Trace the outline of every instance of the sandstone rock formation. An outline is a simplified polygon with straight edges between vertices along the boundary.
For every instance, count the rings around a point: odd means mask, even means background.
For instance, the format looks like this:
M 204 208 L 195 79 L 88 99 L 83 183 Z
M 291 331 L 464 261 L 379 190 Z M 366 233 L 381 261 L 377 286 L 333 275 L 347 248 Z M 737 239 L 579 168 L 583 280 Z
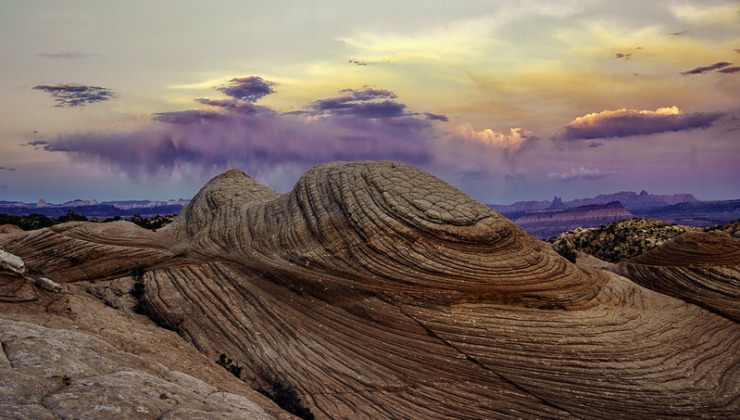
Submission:
M 4 234 L 22 232 L 23 230 L 17 226 L 9 224 L 2 224 L 4 225 L 0 225 L 0 234 Z
M 725 232 L 690 232 L 675 238 L 662 246 L 616 266 L 614 271 L 642 285 L 657 291 L 689 301 L 732 319 L 736 322 L 740 322 L 740 240 Z
M 21 258 L 17 256 L 4 251 L 0 249 L 0 270 L 4 270 L 12 272 L 16 274 L 22 275 L 25 271 L 25 265 Z
M 50 368 L 26 372 L 15 358 L 2 366 L 30 377 L 33 398 L 19 399 L 27 391 L 12 389 L 0 396 L 0 404 L 59 415 L 70 406 L 63 402 L 98 385 L 104 389 L 121 389 L 128 379 L 139 385 L 125 389 L 139 404 L 108 398 L 101 391 L 88 396 L 113 410 L 149 410 L 148 418 L 182 418 L 215 412 L 214 395 L 229 393 L 217 401 L 243 399 L 224 408 L 222 418 L 239 411 L 235 406 L 279 416 L 275 407 L 251 391 L 277 380 L 294 388 L 317 418 L 644 418 L 736 415 L 740 410 L 740 328 L 739 324 L 688 302 L 646 289 L 610 272 L 577 268 L 502 216 L 436 178 L 407 165 L 387 162 L 322 164 L 306 173 L 290 193 L 282 194 L 258 184 L 241 172 L 230 171 L 208 182 L 172 224 L 154 233 L 123 222 L 107 224 L 69 223 L 38 231 L 0 236 L 0 247 L 23 258 L 30 271 L 66 285 L 64 294 L 47 293 L 17 277 L 0 276 L 0 322 L 4 349 L 21 321 L 28 337 L 44 336 L 45 328 L 72 331 L 75 325 L 91 338 L 68 335 L 108 360 L 115 354 L 116 363 L 80 367 L 74 375 Z M 243 367 L 241 383 L 213 363 L 223 353 Z M 158 328 L 129 309 L 135 304 L 160 325 L 174 327 L 180 335 Z M 95 340 L 126 343 L 108 350 Z M 47 360 L 63 357 L 63 350 L 49 350 Z M 138 298 L 127 292 L 139 286 Z

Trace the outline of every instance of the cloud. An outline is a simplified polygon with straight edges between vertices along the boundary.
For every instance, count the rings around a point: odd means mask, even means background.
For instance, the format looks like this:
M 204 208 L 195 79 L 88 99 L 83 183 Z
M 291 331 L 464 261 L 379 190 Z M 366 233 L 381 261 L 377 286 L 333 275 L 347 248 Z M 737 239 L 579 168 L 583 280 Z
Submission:
M 360 66 L 366 66 L 370 64 L 375 64 L 373 63 L 369 63 L 364 61 L 360 61 L 352 59 L 351 59 L 347 61 L 349 62 L 347 63 L 354 64 Z
M 735 2 L 730 2 L 731 4 L 717 6 L 702 4 L 698 6 L 687 4 L 677 4 L 670 9 L 676 18 L 693 24 L 714 25 L 712 26 L 723 25 L 735 25 L 738 21 L 739 14 L 740 9 Z
M 598 179 L 614 175 L 617 173 L 615 172 L 603 172 L 598 169 L 588 169 L 582 166 L 577 169 L 572 169 L 571 171 L 563 173 L 548 173 L 548 178 L 560 180 L 565 181 L 572 181 L 580 179 L 592 180 L 593 179 Z
M 654 111 L 646 110 L 628 110 L 624 108 L 613 111 L 604 111 L 579 117 L 565 125 L 558 138 L 567 140 L 624 137 L 635 135 L 645 135 L 671 131 L 680 131 L 708 127 L 723 115 L 719 113 L 685 113 L 675 107 L 661 108 Z
M 439 114 L 436 114 L 428 112 L 424 112 L 423 115 L 425 115 L 429 120 L 433 120 L 445 122 L 449 122 L 447 116 Z
M 508 133 L 503 133 L 497 132 L 491 129 L 475 130 L 472 125 L 467 123 L 457 126 L 453 132 L 453 136 L 458 138 L 476 142 L 493 148 L 510 150 L 514 152 L 519 151 L 530 140 L 534 139 L 533 133 L 528 130 L 520 128 L 511 128 Z
M 24 146 L 44 146 L 48 144 L 48 141 L 42 140 L 36 140 L 27 143 L 21 144 Z
M 99 102 L 107 101 L 114 98 L 115 94 L 110 90 L 102 87 L 73 84 L 59 84 L 54 86 L 48 85 L 37 85 L 32 89 L 49 92 L 57 103 L 56 107 L 82 107 L 88 104 Z
M 256 76 L 248 76 L 250 77 L 235 78 L 231 79 L 228 84 L 215 88 L 219 91 L 230 97 L 247 102 L 254 102 L 265 96 L 275 92 L 274 87 L 276 84 L 273 82 L 266 81 L 260 77 Z
M 16 171 L 16 169 L 12 167 L 8 167 L 0 166 L 0 170 L 12 171 Z
M 78 51 L 60 51 L 62 52 L 50 53 L 40 53 L 36 55 L 44 58 L 55 59 L 74 60 L 81 59 L 85 59 L 90 58 L 95 56 L 94 54 L 90 54 Z
M 176 174 L 187 174 L 200 178 L 211 176 L 216 172 L 235 167 L 244 169 L 260 181 L 281 182 L 294 182 L 293 177 L 319 163 L 338 160 L 387 159 L 405 162 L 419 166 L 433 165 L 432 144 L 440 134 L 426 114 L 406 112 L 406 105 L 392 100 L 397 96 L 389 90 L 368 88 L 342 90 L 339 97 L 315 101 L 300 113 L 279 113 L 267 107 L 255 105 L 251 100 L 257 99 L 259 92 L 250 88 L 273 85 L 259 78 L 249 78 L 249 93 L 231 94 L 246 99 L 214 99 L 200 98 L 195 101 L 210 108 L 153 114 L 151 123 L 136 130 L 115 133 L 97 132 L 66 135 L 49 142 L 33 142 L 51 152 L 63 152 L 77 160 L 97 163 L 140 180 Z M 290 188 L 293 184 L 275 187 Z M 241 89 L 246 83 L 239 82 Z
M 395 93 L 384 89 L 376 89 L 365 87 L 359 90 L 351 89 L 345 89 L 339 92 L 343 95 L 334 97 L 316 100 L 311 104 L 309 114 L 321 116 L 348 117 L 371 118 L 390 118 L 407 117 L 415 115 L 406 111 L 406 105 L 392 100 L 396 98 Z
M 726 62 L 718 62 L 708 66 L 699 67 L 686 71 L 680 73 L 685 76 L 689 75 L 698 74 L 702 74 L 711 71 L 724 68 L 728 66 L 732 65 L 732 63 Z
M 675 36 L 680 36 L 684 35 L 689 31 L 683 30 L 685 31 L 675 32 L 674 32 L 668 35 Z
M 723 73 L 728 74 L 740 72 L 740 66 L 733 66 L 731 67 L 727 67 L 717 71 L 720 73 Z
M 153 114 L 152 119 L 155 121 L 173 124 L 189 124 L 202 123 L 210 121 L 227 120 L 231 118 L 231 117 L 228 113 L 216 110 L 202 109 L 190 110 L 169 112 L 157 113 Z
M 631 58 L 632 54 L 630 53 L 616 53 L 615 56 L 615 58 L 620 59 L 624 58 L 622 59 L 628 60 Z

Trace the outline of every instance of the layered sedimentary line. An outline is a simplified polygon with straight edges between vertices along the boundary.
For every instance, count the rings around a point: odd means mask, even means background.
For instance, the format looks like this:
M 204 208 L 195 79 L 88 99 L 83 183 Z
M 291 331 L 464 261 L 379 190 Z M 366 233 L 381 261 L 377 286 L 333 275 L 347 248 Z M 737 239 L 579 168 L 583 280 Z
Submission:
M 695 306 L 638 287 L 623 279 L 613 278 L 613 292 L 632 295 L 627 306 L 597 307 L 576 312 L 554 311 L 545 318 L 540 310 L 524 308 L 506 310 L 485 304 L 452 306 L 448 309 L 412 307 L 407 311 L 438 335 L 481 363 L 532 393 L 580 418 L 612 418 L 616 415 L 634 418 L 655 418 L 669 415 L 690 417 L 699 415 L 711 417 L 733 416 L 740 409 L 737 382 L 740 371 L 740 361 L 734 349 L 740 344 L 737 326 Z
M 158 246 L 154 241 L 155 233 L 139 227 L 129 222 L 117 222 L 106 224 L 71 222 L 44 229 L 0 236 L 0 247 L 16 255 L 22 255 L 31 275 L 43 275 L 61 283 L 68 283 L 83 280 L 96 280 L 128 274 L 133 268 L 153 266 L 160 264 L 168 265 L 179 263 L 174 254 Z
M 690 232 L 677 237 L 663 245 L 631 260 L 618 264 L 614 271 L 646 287 L 696 304 L 735 321 L 740 323 L 740 240 L 722 232 Z
M 210 219 L 203 231 L 183 233 L 184 220 L 169 230 L 170 235 L 190 241 L 189 251 L 204 255 L 222 255 L 256 269 L 290 273 L 305 280 L 338 281 L 369 290 L 408 295 L 421 295 L 445 301 L 493 301 L 527 305 L 576 306 L 586 304 L 596 295 L 604 280 L 597 276 L 591 276 L 572 265 L 498 214 L 435 177 L 404 164 L 388 162 L 359 162 L 320 165 L 307 172 L 290 193 L 270 199 L 261 196 L 253 201 L 235 201 L 228 205 L 211 208 Z M 216 183 L 208 184 L 184 211 L 185 215 L 204 213 L 198 204 L 212 201 L 209 197 L 219 195 Z M 240 183 L 254 182 L 244 176 Z
M 233 264 L 211 264 L 158 270 L 146 275 L 147 297 L 157 315 L 178 323 L 183 334 L 203 352 L 215 357 L 220 353 L 227 353 L 245 367 L 244 376 L 257 383 L 278 379 L 295 387 L 317 413 L 333 418 L 442 418 L 533 417 L 563 418 L 566 413 L 515 387 L 494 373 L 479 366 L 457 350 L 430 334 L 417 323 L 388 303 L 365 295 L 344 295 L 342 305 L 331 304 L 309 296 L 302 296 L 278 285 L 274 281 L 257 276 Z M 327 295 L 340 292 L 336 290 L 326 290 Z

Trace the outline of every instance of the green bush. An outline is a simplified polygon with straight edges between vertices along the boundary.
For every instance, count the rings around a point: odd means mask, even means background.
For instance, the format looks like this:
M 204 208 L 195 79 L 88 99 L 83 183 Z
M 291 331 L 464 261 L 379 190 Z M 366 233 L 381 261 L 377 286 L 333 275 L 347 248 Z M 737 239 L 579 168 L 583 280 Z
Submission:
M 240 380 L 241 375 L 242 367 L 238 366 L 238 364 L 234 364 L 231 358 L 227 358 L 227 356 L 222 353 L 219 358 L 216 362 L 222 366 Z
M 305 420 L 313 420 L 314 416 L 309 409 L 303 405 L 295 390 L 288 386 L 284 386 L 278 379 L 272 382 L 272 388 L 271 392 L 261 389 L 257 390 L 272 400 L 281 408 L 296 416 Z

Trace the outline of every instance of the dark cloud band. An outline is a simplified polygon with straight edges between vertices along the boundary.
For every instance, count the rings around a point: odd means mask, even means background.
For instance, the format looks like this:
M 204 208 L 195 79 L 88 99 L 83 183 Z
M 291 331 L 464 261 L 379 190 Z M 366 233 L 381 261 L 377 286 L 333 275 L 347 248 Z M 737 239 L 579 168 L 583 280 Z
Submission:
M 718 62 L 711 65 L 699 67 L 680 73 L 685 76 L 697 74 L 701 74 L 715 70 L 722 69 L 732 65 L 732 63 L 726 62 Z
M 267 81 L 257 76 L 248 76 L 250 77 L 236 78 L 231 79 L 228 84 L 215 88 L 219 91 L 232 98 L 248 102 L 255 102 L 261 98 L 275 92 L 274 87 L 276 83 Z
M 614 111 L 605 111 L 580 117 L 565 125 L 559 137 L 566 140 L 585 139 L 614 138 L 625 137 L 635 135 L 645 135 L 673 131 L 681 131 L 708 127 L 723 115 L 719 113 L 684 113 L 674 106 L 670 108 L 662 108 L 655 111 L 644 111 L 622 109 Z
M 60 84 L 56 85 L 36 85 L 33 89 L 47 92 L 51 94 L 57 104 L 56 107 L 82 107 L 88 104 L 99 102 L 107 101 L 115 97 L 114 92 L 108 89 L 102 87 L 73 84 Z

